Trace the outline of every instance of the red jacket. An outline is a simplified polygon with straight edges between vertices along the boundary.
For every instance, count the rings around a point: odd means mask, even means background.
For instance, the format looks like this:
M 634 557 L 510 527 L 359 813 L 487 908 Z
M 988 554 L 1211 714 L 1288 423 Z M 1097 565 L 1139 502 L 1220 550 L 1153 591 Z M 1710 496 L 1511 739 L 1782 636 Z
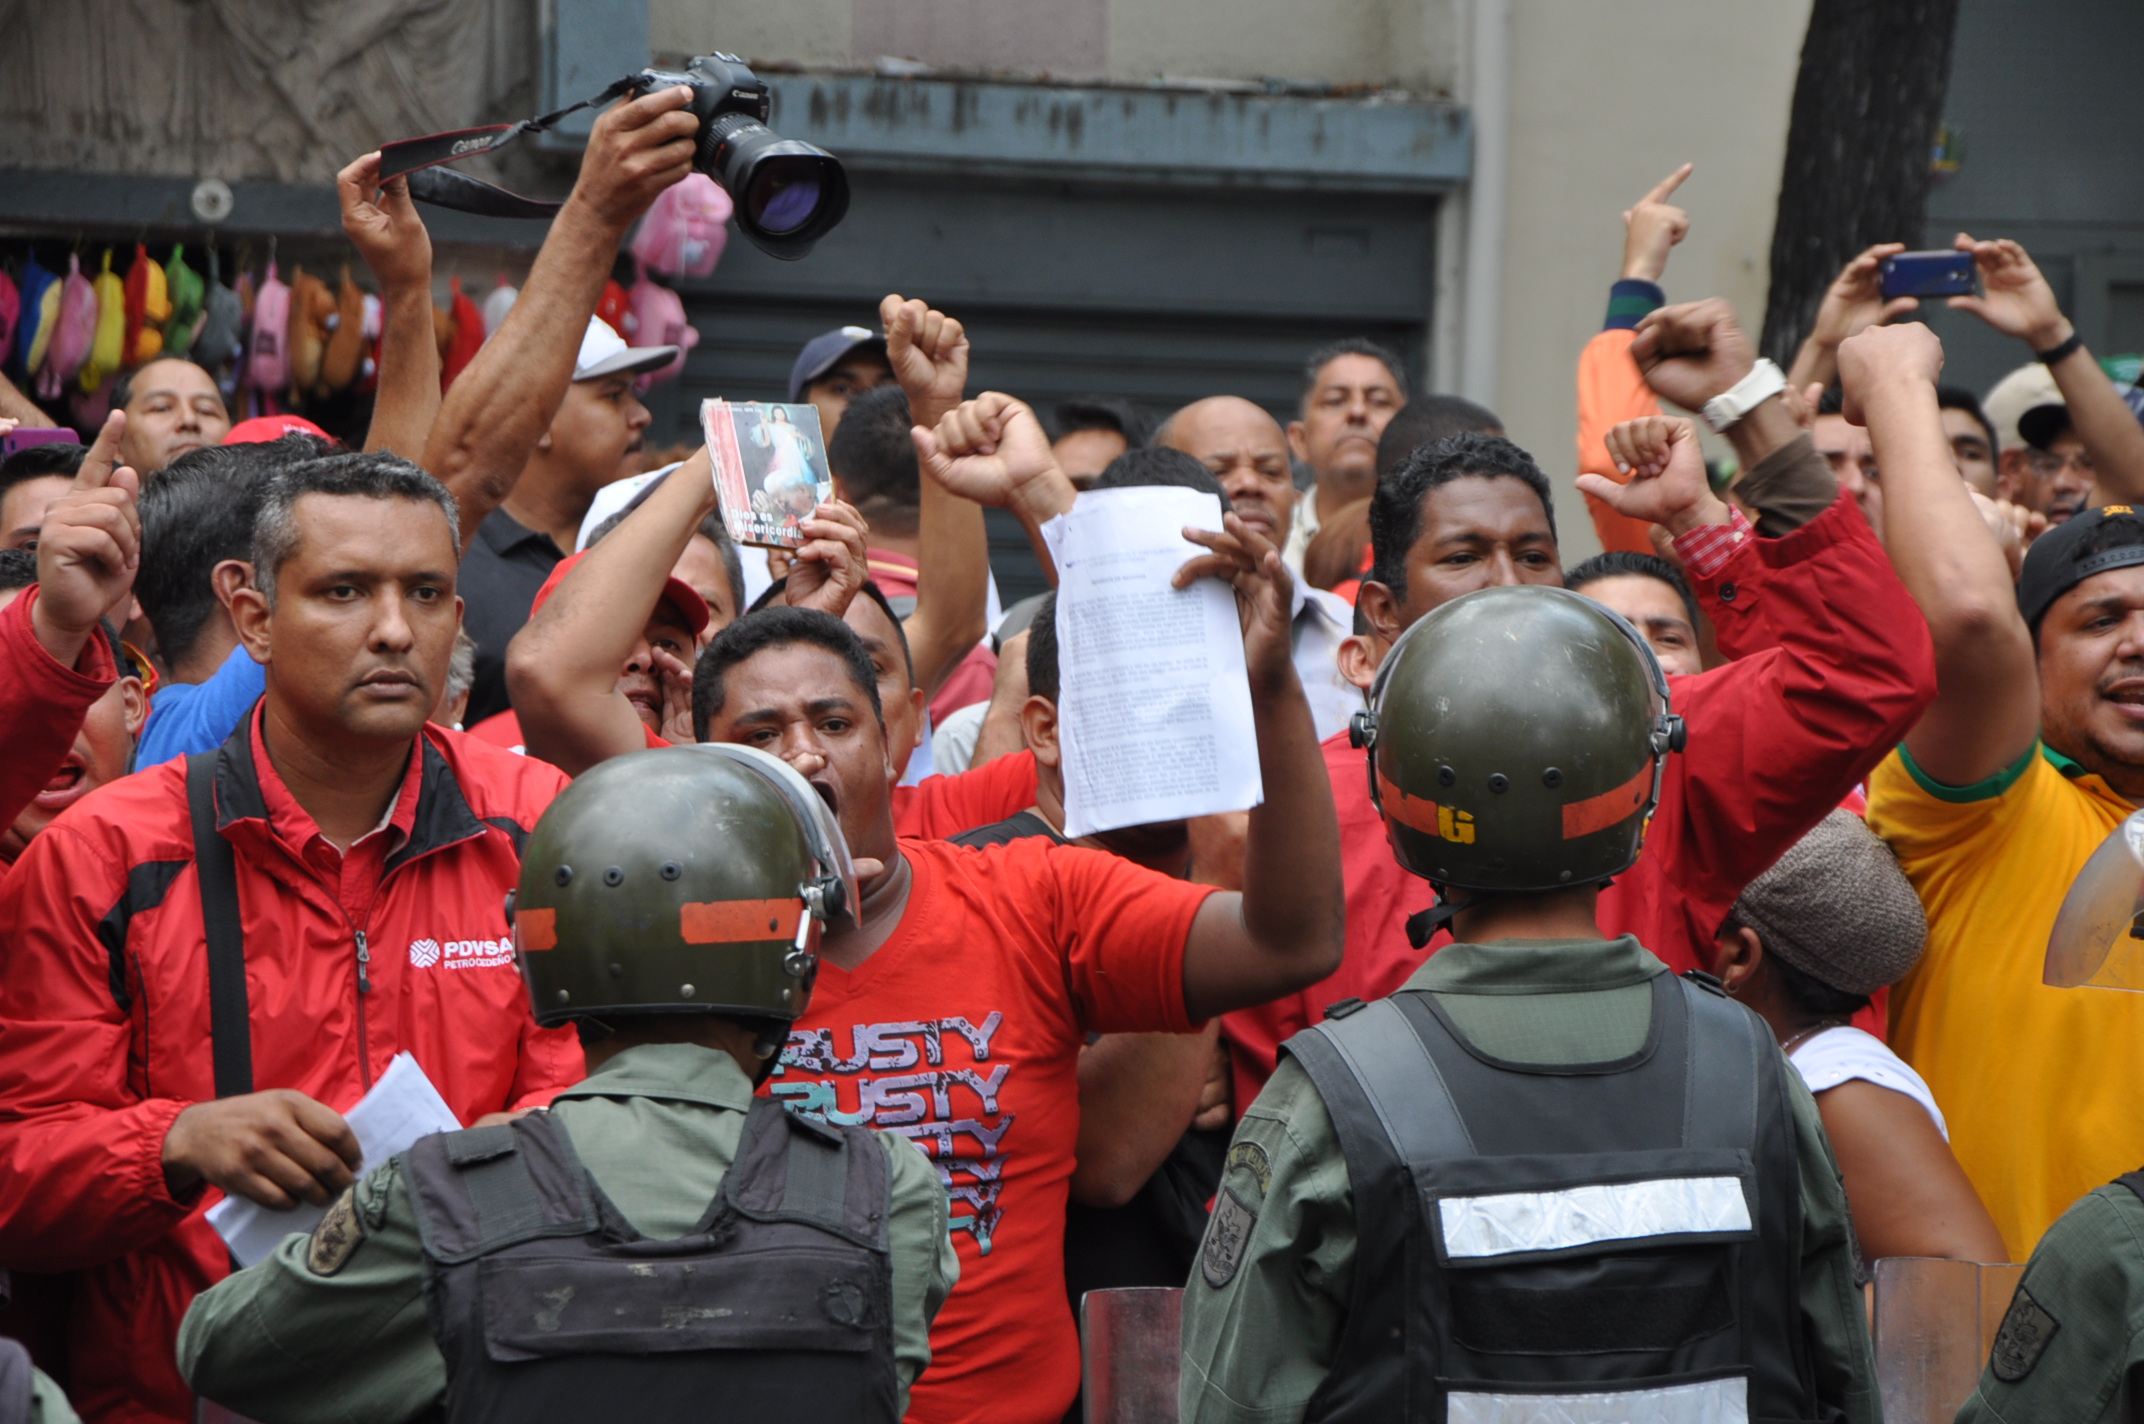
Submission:
M 0 749 L 0 829 L 4 829 L 31 802 L 66 757 L 89 709 L 111 686 L 117 676 L 112 652 L 101 632 L 88 639 L 74 669 L 61 666 L 35 637 L 31 616 L 40 589 L 32 585 L 0 611 Z
M 1670 678 L 1671 702 L 1689 726 L 1687 751 L 1669 757 L 1658 806 L 1639 861 L 1600 895 L 1599 922 L 1608 935 L 1632 934 L 1677 972 L 1707 966 L 1716 931 L 1742 889 L 1844 799 L 1915 723 L 1937 692 L 1928 626 L 1849 496 L 1843 495 L 1825 514 L 1782 539 L 1747 539 L 1714 574 L 1690 579 L 1731 663 L 1700 674 Z M 1231 1049 L 1236 1109 L 1247 1107 L 1272 1071 L 1278 1045 L 1346 998 L 1376 999 L 1396 990 L 1427 956 L 1407 943 L 1404 922 L 1435 898 L 1429 884 L 1398 867 L 1368 790 L 1365 758 L 1341 733 L 1323 744 L 1340 823 L 1347 919 L 1344 965 L 1328 980 L 1274 1002 L 1224 1016 L 1222 1032 Z
M 72 1400 L 89 1421 L 191 1420 L 194 1403 L 173 1362 L 177 1326 L 194 1295 L 228 1273 L 226 1249 L 201 1214 L 218 1196 L 212 1188 L 172 1198 L 160 1167 L 162 1141 L 181 1110 L 214 1094 L 204 937 L 182 758 L 106 785 L 78 802 L 35 839 L 0 887 L 0 1248 L 0 1263 L 30 1271 L 77 1272 L 71 1333 Z M 365 923 L 370 991 L 359 993 L 356 929 L 336 892 L 291 844 L 310 829 L 259 747 L 256 712 L 218 752 L 218 826 L 234 848 L 247 960 L 255 1087 L 296 1089 L 339 1111 L 352 1107 L 397 1052 L 411 1051 L 464 1123 L 488 1112 L 541 1103 L 584 1076 L 582 1053 L 571 1030 L 538 1030 L 531 1017 L 503 909 L 529 829 L 566 780 L 555 768 L 427 726 L 397 809 Z

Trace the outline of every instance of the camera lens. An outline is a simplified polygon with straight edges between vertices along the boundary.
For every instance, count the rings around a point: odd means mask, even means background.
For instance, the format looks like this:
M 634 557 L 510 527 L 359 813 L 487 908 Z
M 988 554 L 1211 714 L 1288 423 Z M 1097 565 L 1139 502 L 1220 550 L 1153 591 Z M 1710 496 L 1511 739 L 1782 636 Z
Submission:
M 808 221 L 820 206 L 822 190 L 816 162 L 808 157 L 791 156 L 770 159 L 762 163 L 752 175 L 744 206 L 753 220 L 770 233 L 790 234 Z
M 849 197 L 845 174 L 839 160 L 813 145 L 779 136 L 753 117 L 732 112 L 713 116 L 702 129 L 697 166 L 723 186 L 733 197 L 738 228 L 760 249 L 780 259 L 793 260 L 802 257 L 846 215 Z

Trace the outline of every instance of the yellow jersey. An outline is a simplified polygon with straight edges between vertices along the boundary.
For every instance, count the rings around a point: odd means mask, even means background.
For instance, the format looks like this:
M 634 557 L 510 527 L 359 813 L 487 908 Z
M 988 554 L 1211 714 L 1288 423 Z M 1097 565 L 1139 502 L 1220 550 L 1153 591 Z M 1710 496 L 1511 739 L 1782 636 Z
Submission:
M 2017 1261 L 2025 1260 L 2043 1233 L 2079 1196 L 2144 1163 L 2144 995 L 2106 989 L 2050 987 L 2041 982 L 2047 941 L 2063 897 L 2090 855 L 2135 807 L 2073 761 L 2040 744 L 2003 773 L 1968 788 L 1944 787 L 1926 777 L 1902 746 L 1881 763 L 1870 779 L 1868 823 L 1891 845 L 1926 907 L 1930 935 L 1923 958 L 1890 997 L 1890 1045 L 1925 1078 L 1949 1123 L 1952 1147 Z

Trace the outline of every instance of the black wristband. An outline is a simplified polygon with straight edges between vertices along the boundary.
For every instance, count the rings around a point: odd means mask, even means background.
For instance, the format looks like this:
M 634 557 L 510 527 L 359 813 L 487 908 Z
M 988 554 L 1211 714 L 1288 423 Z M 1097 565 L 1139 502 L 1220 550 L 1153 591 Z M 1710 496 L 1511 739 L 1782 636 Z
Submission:
M 2045 351 L 2035 352 L 2035 359 L 2041 363 L 2050 366 L 2066 359 L 2084 346 L 2081 334 L 2073 330 L 2072 334 L 2068 339 Z

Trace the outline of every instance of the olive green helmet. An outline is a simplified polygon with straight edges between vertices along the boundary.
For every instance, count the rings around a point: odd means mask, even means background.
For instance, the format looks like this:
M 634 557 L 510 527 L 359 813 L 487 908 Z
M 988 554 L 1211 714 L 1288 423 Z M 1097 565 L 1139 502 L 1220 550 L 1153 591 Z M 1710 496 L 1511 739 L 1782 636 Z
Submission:
M 1370 791 L 1385 820 L 1395 857 L 1404 868 L 1445 888 L 1497 892 L 1538 892 L 1604 881 L 1633 865 L 1658 796 L 1666 755 L 1684 745 L 1681 719 L 1669 712 L 1667 682 L 1651 650 L 1624 619 L 1593 601 L 1556 587 L 1520 586 L 1480 590 L 1441 606 L 1408 629 L 1384 661 L 1372 690 L 1373 712 L 1358 715 L 1355 741 L 1369 748 Z
M 772 755 L 734 744 L 700 744 L 632 753 L 603 762 L 578 778 L 551 803 L 527 844 L 512 914 L 518 957 L 538 1023 L 548 1025 L 607 1013 L 703 1013 L 749 1020 L 793 1020 L 804 1010 L 816 972 L 818 939 L 829 918 L 852 919 L 858 899 L 849 853 L 829 807 L 798 772 Z

